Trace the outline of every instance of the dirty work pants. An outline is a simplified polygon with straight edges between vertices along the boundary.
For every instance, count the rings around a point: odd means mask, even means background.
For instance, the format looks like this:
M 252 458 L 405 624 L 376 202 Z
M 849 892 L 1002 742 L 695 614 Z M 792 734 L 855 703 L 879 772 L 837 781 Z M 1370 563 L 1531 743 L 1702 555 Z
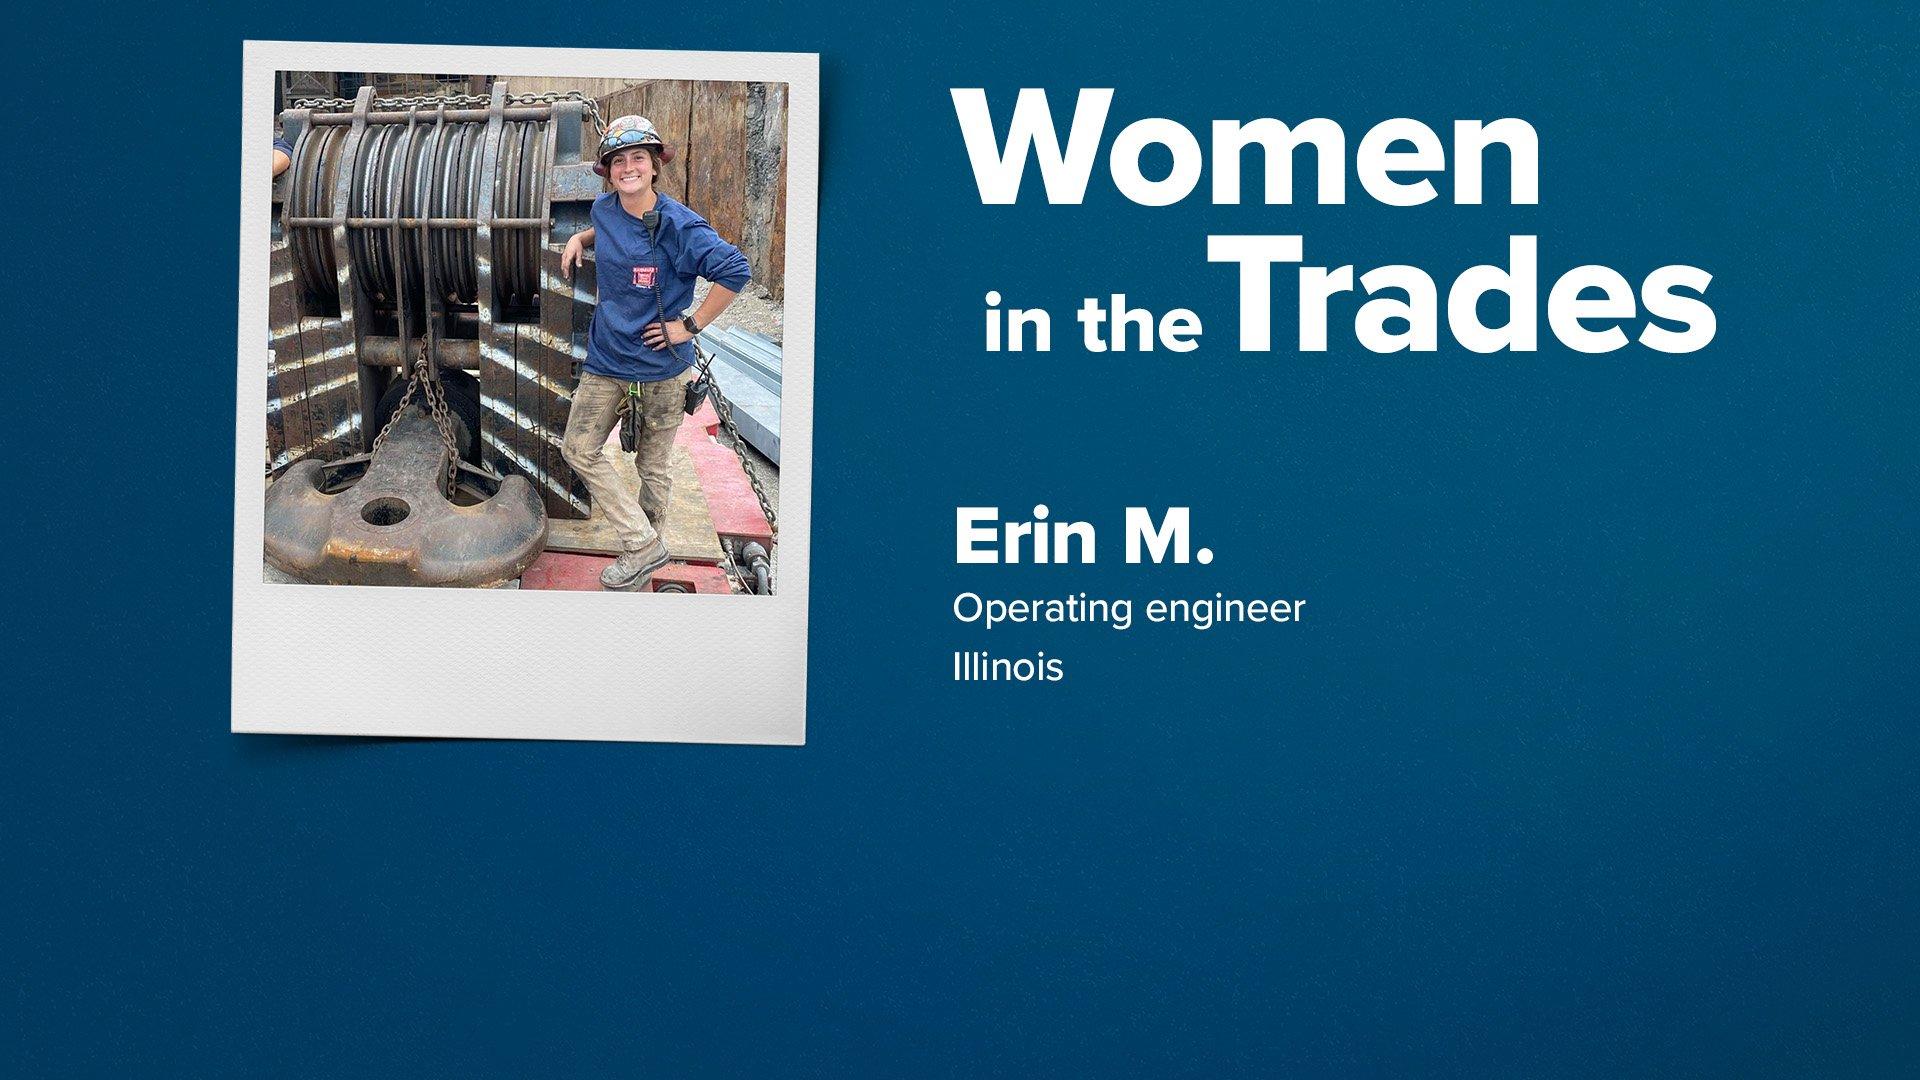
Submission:
M 562 447 L 564 459 L 588 486 L 596 506 L 604 513 L 626 551 L 648 547 L 656 538 L 671 496 L 670 462 L 675 436 L 684 415 L 684 386 L 692 377 L 691 369 L 666 379 L 638 384 L 641 431 L 635 460 L 642 486 L 636 500 L 606 443 L 619 419 L 619 408 L 630 384 L 583 371 L 573 397 Z

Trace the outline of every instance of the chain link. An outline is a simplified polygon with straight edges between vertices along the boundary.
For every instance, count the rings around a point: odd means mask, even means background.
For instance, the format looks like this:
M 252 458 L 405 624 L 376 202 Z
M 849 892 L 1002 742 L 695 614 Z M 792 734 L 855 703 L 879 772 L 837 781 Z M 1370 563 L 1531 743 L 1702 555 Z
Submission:
M 695 338 L 693 342 L 699 376 L 708 383 L 708 394 L 714 402 L 716 413 L 727 433 L 734 453 L 755 494 L 759 506 L 768 523 L 772 536 L 778 536 L 777 515 L 756 466 L 745 450 L 747 443 L 733 418 L 733 407 L 721 391 L 710 367 L 713 357 Z M 745 573 L 737 564 L 728 545 L 723 541 L 720 545 L 723 570 L 734 585 L 742 592 L 751 592 Z M 639 408 L 631 386 L 622 406 L 622 411 Z
M 390 432 L 412 401 L 416 388 L 420 389 L 427 413 L 435 424 L 448 457 L 447 473 L 444 483 L 445 493 L 450 500 L 456 492 L 460 451 L 453 430 L 453 422 L 437 369 L 430 357 L 428 343 L 423 338 L 415 368 L 409 373 L 405 390 L 391 415 L 375 437 L 372 449 L 376 454 L 387 440 Z
M 708 392 L 715 405 L 715 411 L 727 433 L 734 453 L 754 492 L 760 508 L 768 523 L 771 536 L 777 540 L 778 528 L 776 511 L 764 487 L 758 470 L 746 451 L 747 442 L 734 420 L 732 403 L 725 397 L 711 371 L 712 356 L 695 337 L 693 341 L 700 375 L 708 384 Z M 736 565 L 729 549 L 723 540 L 721 546 L 725 570 L 744 592 L 752 591 L 746 581 L 744 572 Z
M 380 98 L 372 99 L 371 107 L 384 110 L 447 107 L 457 108 L 489 106 L 490 98 L 484 95 L 446 94 Z M 606 130 L 597 100 L 578 90 L 527 94 L 510 94 L 504 99 L 507 105 L 555 104 L 567 100 L 582 101 L 594 131 L 596 143 Z M 342 110 L 352 109 L 356 103 L 350 98 L 300 98 L 291 103 L 293 109 Z
M 412 398 L 418 382 L 416 375 L 409 374 L 405 390 L 394 411 L 376 435 L 371 449 L 376 452 L 385 444 L 390 432 L 406 409 Z
M 710 395 L 715 402 L 716 412 L 732 443 L 733 449 L 748 479 L 773 535 L 778 536 L 777 515 L 757 470 L 746 451 L 747 443 L 734 420 L 732 404 L 725 396 L 711 372 L 712 355 L 704 349 L 696 337 L 694 344 L 701 377 L 707 381 Z
M 427 357 L 427 347 L 423 341 L 420 365 L 423 384 L 430 411 L 440 434 L 448 455 L 448 464 L 446 482 L 447 495 L 451 500 L 457 487 L 458 469 L 460 451 L 453 433 L 452 420 L 441 381 L 436 367 L 431 364 Z
M 594 131 L 596 144 L 606 131 L 597 100 L 581 92 L 582 91 L 549 92 L 540 94 L 508 95 L 507 102 L 515 105 L 538 104 L 554 104 L 564 100 L 574 100 L 582 102 Z

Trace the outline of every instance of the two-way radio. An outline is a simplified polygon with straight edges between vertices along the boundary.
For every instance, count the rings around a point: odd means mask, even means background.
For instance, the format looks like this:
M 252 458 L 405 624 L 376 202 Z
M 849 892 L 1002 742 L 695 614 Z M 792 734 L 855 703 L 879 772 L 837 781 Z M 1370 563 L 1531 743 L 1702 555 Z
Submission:
M 696 377 L 687 384 L 685 392 L 684 412 L 691 415 L 707 396 L 711 386 L 709 371 L 699 363 L 700 351 L 698 345 L 694 343 L 695 359 L 689 364 L 696 369 Z M 676 359 L 681 359 L 668 333 L 660 274 L 656 274 L 651 289 L 656 301 L 657 320 L 661 327 L 665 350 Z M 650 247 L 658 258 L 657 232 L 660 216 L 659 211 L 655 209 L 646 212 L 641 219 L 648 232 Z
M 641 419 L 637 384 L 629 385 L 627 407 L 621 423 L 620 439 L 623 451 L 631 453 L 637 452 Z M 696 370 L 696 377 L 685 385 L 683 406 L 685 414 L 693 414 L 708 395 L 712 385 L 708 371 L 699 363 L 700 349 L 695 343 L 695 360 L 689 364 Z M 665 350 L 676 359 L 682 359 L 668 333 L 660 273 L 655 273 L 649 287 L 655 299 L 657 323 L 661 328 Z M 642 215 L 641 220 L 647 230 L 651 249 L 658 259 L 657 231 L 660 216 L 656 208 Z

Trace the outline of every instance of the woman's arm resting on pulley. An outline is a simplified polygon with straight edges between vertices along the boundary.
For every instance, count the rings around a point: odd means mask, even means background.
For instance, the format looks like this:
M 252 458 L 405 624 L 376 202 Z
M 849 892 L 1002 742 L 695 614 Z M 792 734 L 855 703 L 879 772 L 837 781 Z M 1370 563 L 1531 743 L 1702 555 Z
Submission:
M 570 238 L 563 252 L 561 260 L 561 273 L 566 279 L 571 280 L 573 268 L 584 260 L 584 248 L 593 246 L 595 237 L 594 228 L 590 227 Z

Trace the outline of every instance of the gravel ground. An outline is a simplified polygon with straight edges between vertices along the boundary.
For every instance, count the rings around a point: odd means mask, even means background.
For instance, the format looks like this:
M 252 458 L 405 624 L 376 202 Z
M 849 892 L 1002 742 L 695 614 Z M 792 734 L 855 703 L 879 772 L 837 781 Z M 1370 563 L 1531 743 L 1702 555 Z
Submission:
M 777 342 L 783 341 L 783 306 L 780 301 L 774 300 L 759 284 L 750 284 L 715 322 L 716 327 L 732 326 L 762 334 Z M 694 307 L 703 301 L 710 286 L 708 282 L 701 280 L 696 283 Z

